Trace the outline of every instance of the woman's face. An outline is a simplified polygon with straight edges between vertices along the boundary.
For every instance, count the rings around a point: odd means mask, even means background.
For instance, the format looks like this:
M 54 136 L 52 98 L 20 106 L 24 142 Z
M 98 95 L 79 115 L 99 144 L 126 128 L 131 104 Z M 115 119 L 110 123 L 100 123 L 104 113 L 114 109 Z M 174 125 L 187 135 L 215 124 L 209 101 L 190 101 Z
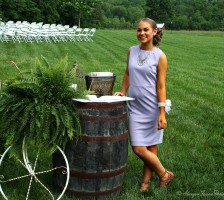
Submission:
M 157 31 L 154 29 L 152 27 L 149 23 L 145 21 L 141 21 L 141 23 L 140 21 L 137 27 L 137 37 L 139 41 L 139 42 L 144 43 L 149 43 L 153 41 L 153 37 L 156 33 Z

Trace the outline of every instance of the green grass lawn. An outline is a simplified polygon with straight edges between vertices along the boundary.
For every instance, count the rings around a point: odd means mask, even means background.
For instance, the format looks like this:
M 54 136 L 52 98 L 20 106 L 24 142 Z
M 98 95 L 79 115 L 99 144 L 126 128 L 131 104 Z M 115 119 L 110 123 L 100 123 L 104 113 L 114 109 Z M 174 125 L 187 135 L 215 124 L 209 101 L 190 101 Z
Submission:
M 114 199 L 130 200 L 141 199 L 159 199 L 163 200 L 167 199 L 171 200 L 180 199 L 224 199 L 224 121 L 224 80 L 224 32 L 211 32 L 165 31 L 164 36 L 160 48 L 166 53 L 169 64 L 167 78 L 167 98 L 172 99 L 172 110 L 167 117 L 168 121 L 168 126 L 165 131 L 164 142 L 159 148 L 159 156 L 164 166 L 176 173 L 176 177 L 167 188 L 157 189 L 158 182 L 158 178 L 154 176 L 151 183 L 149 192 L 143 194 L 139 193 L 139 185 L 141 180 L 143 163 L 133 154 L 130 147 L 127 168 L 124 181 L 123 189 L 120 196 Z M 119 91 L 121 86 L 123 75 L 126 65 L 127 52 L 129 47 L 138 43 L 135 30 L 131 31 L 123 30 L 97 30 L 93 43 L 82 42 L 70 43 L 0 43 L 0 80 L 4 80 L 19 72 L 11 62 L 15 62 L 20 69 L 25 70 L 29 70 L 34 64 L 35 58 L 42 55 L 53 61 L 67 54 L 71 65 L 76 60 L 79 66 L 85 74 L 94 71 L 111 71 L 117 75 L 114 91 Z M 11 198 L 17 200 L 26 199 L 18 196 L 20 188 L 15 185 L 10 187 Z M 72 198 L 64 196 L 63 199 L 68 200 Z

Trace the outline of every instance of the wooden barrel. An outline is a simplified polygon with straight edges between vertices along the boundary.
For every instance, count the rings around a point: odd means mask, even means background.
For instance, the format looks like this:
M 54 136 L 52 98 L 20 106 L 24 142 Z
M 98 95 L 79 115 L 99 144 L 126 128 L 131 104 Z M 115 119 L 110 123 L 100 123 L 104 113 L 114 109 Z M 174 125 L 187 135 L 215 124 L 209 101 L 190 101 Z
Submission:
M 117 196 L 121 190 L 127 161 L 128 151 L 128 132 L 127 119 L 126 102 L 104 103 L 82 103 L 74 102 L 75 106 L 78 110 L 80 114 L 82 129 L 83 133 L 80 141 L 76 142 L 68 142 L 65 151 L 70 167 L 70 178 L 68 187 L 66 191 L 67 193 L 77 197 L 87 199 L 92 198 L 96 199 L 111 196 Z M 62 189 L 65 179 L 65 175 L 57 171 L 55 175 L 54 183 L 58 189 Z M 54 166 L 60 166 L 62 165 L 60 157 L 53 155 Z

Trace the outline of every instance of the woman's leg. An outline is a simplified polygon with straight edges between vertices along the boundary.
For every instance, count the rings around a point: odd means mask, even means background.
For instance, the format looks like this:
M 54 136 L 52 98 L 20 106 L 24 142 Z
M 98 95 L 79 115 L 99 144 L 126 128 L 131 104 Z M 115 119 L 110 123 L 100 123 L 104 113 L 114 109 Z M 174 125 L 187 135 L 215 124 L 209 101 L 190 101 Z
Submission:
M 143 192 L 147 190 L 149 186 L 149 183 L 153 173 L 153 171 L 144 161 L 143 175 L 141 185 L 140 191 Z M 150 151 L 156 155 L 157 155 L 157 147 L 158 146 L 155 145 L 147 147 L 147 150 Z
M 143 160 L 143 161 L 151 170 L 156 172 L 156 173 L 160 178 L 159 188 L 160 187 L 164 187 L 168 182 L 174 178 L 174 176 L 172 172 L 166 171 L 166 170 L 161 163 L 158 157 L 153 153 L 146 148 L 148 147 L 137 146 L 133 146 L 132 148 L 134 152 L 137 156 Z

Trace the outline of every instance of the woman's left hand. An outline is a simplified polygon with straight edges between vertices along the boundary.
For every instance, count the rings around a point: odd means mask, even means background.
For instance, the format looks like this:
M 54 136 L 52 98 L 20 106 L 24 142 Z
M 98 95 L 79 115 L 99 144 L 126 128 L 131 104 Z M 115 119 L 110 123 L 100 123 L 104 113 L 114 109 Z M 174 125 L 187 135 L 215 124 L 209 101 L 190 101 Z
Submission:
M 126 95 L 122 92 L 116 92 L 112 95 L 115 96 L 124 96 Z
M 163 129 L 167 127 L 167 123 L 165 115 L 161 114 L 160 114 L 158 118 L 158 130 L 159 130 Z

